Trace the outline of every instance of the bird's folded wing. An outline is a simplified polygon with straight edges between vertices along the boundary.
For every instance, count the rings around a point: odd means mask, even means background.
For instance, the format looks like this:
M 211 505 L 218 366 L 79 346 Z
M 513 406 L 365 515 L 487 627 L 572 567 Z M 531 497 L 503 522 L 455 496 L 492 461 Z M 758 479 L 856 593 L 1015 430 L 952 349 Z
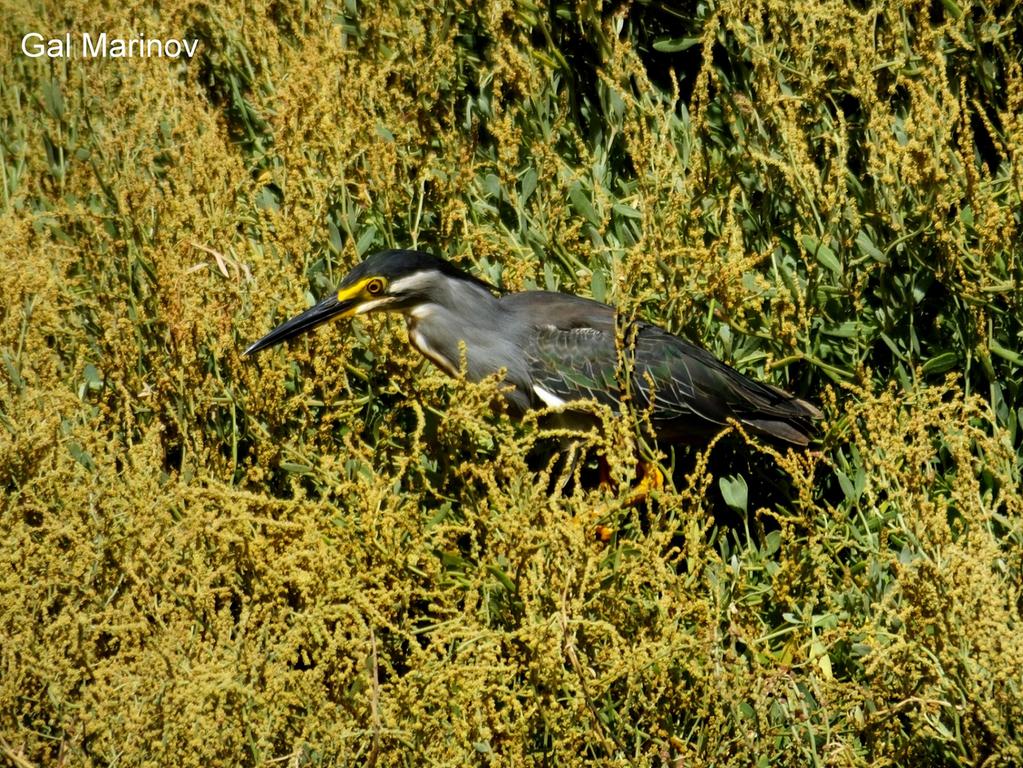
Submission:
M 616 375 L 617 360 L 613 335 L 601 330 L 589 327 L 562 328 L 552 325 L 544 325 L 537 328 L 532 342 L 527 349 L 527 360 L 534 393 L 538 405 L 558 405 L 576 400 L 589 399 L 614 407 L 619 404 L 620 391 Z

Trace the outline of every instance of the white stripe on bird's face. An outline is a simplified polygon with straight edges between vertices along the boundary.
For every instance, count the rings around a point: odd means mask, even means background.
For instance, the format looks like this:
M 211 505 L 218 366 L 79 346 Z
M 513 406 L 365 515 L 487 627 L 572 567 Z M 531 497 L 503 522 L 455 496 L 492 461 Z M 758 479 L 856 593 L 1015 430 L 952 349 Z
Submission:
M 359 315 L 365 314 L 371 312 L 376 309 L 385 307 L 389 304 L 393 302 L 393 297 L 389 296 L 388 295 L 359 304 L 355 309 L 354 314 Z
M 438 276 L 436 272 L 420 270 L 392 281 L 389 285 L 388 292 L 394 295 L 399 295 L 410 292 L 419 293 L 437 284 Z

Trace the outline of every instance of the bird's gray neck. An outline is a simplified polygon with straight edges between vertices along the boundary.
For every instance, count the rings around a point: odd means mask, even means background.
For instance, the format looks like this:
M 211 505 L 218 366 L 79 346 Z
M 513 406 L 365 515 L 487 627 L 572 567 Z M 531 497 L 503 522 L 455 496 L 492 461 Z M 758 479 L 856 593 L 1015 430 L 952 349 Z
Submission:
M 531 400 L 528 364 L 523 349 L 521 333 L 529 324 L 529 319 L 518 316 L 499 298 L 494 296 L 485 285 L 438 275 L 416 278 L 424 283 L 428 279 L 434 281 L 422 293 L 418 302 L 411 303 L 403 311 L 407 319 L 410 343 L 421 353 L 449 375 L 456 376 L 464 371 L 469 380 L 476 382 L 503 371 L 506 383 L 511 385 L 506 394 L 512 407 L 520 413 L 529 408 Z
M 501 339 L 503 314 L 499 300 L 484 287 L 471 282 L 432 275 L 419 278 L 415 287 L 421 288 L 424 299 L 403 310 L 407 321 L 410 342 L 416 349 L 450 375 L 457 375 L 462 365 L 462 346 L 464 342 L 467 369 L 470 379 L 478 380 L 503 367 L 490 354 L 494 339 Z

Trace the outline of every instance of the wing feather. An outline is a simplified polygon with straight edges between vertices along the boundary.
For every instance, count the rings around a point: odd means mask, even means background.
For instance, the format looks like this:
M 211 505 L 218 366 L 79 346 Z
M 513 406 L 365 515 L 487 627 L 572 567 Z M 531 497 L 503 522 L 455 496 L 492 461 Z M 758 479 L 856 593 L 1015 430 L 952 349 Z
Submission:
M 813 433 L 813 421 L 821 415 L 813 406 L 775 387 L 752 380 L 713 357 L 710 353 L 656 326 L 638 322 L 624 329 L 625 350 L 616 347 L 614 312 L 609 306 L 562 294 L 533 292 L 505 297 L 521 302 L 521 311 L 530 318 L 531 333 L 523 340 L 527 370 L 534 386 L 566 403 L 587 398 L 619 410 L 622 397 L 619 376 L 627 370 L 633 405 L 641 411 L 649 410 L 651 423 L 660 438 L 685 440 L 710 436 L 733 418 L 748 426 L 753 432 L 803 446 Z M 534 407 L 545 405 L 534 388 Z

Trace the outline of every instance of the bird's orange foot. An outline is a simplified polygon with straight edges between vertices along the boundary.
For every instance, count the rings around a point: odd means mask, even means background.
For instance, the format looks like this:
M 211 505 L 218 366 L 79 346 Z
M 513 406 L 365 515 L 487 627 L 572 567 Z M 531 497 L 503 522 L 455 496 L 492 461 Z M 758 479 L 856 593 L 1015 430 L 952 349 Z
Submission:
M 663 474 L 657 466 L 651 463 L 640 461 L 637 468 L 640 479 L 624 501 L 624 506 L 629 507 L 636 506 L 648 498 L 652 492 L 663 490 L 665 481 Z M 610 467 L 604 457 L 598 457 L 598 465 L 600 472 L 600 488 L 604 490 L 611 490 L 615 487 L 610 474 Z M 615 529 L 605 525 L 599 524 L 594 527 L 594 537 L 598 542 L 607 543 L 614 537 Z
M 640 479 L 625 502 L 625 506 L 635 506 L 646 500 L 652 492 L 664 490 L 664 475 L 656 465 L 640 461 L 638 467 Z

